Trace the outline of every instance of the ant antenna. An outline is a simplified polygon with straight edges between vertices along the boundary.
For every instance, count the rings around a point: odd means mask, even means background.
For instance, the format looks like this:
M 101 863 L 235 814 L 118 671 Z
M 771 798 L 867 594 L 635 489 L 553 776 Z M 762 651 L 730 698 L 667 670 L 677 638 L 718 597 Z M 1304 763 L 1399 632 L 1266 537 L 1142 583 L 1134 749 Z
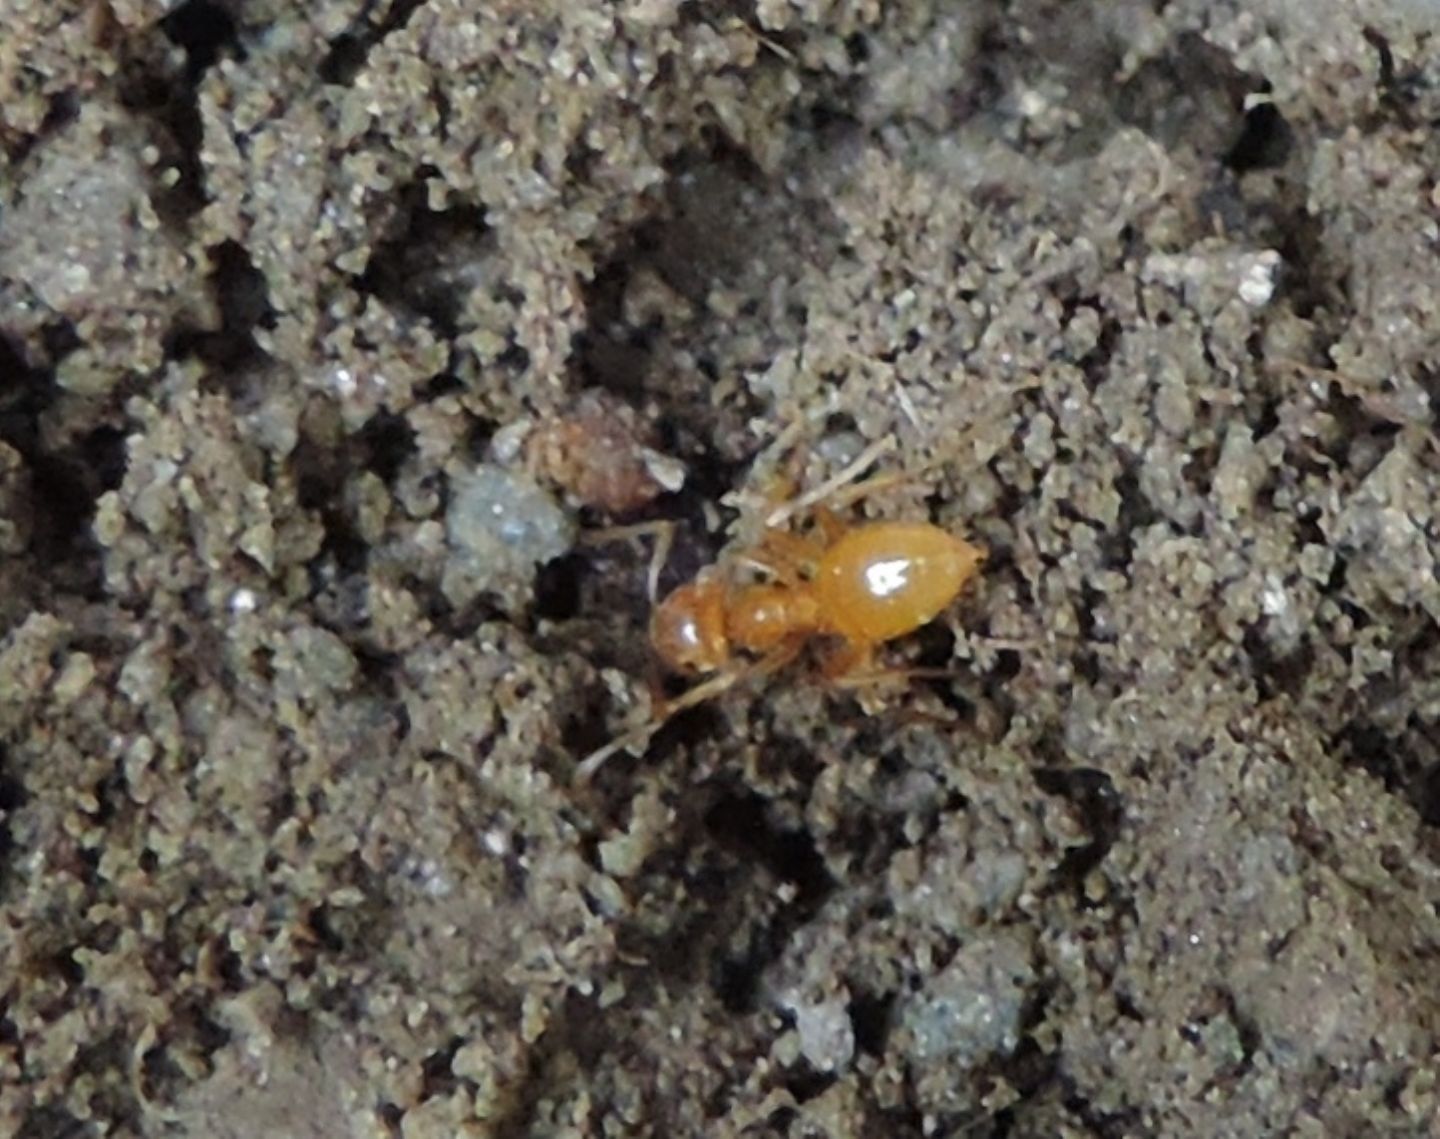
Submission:
M 766 526 L 773 528 L 781 526 L 793 516 L 835 495 L 839 490 L 855 480 L 878 459 L 893 449 L 896 442 L 893 434 L 886 434 L 869 445 L 857 457 L 838 472 L 812 489 L 774 509 L 765 519 Z
M 581 761 L 576 770 L 575 781 L 582 784 L 590 781 L 598 770 L 612 756 L 629 748 L 646 746 L 660 728 L 681 711 L 700 704 L 729 689 L 751 670 L 735 669 L 720 674 L 694 686 L 672 701 L 667 702 L 660 714 L 648 722 L 622 734 Z

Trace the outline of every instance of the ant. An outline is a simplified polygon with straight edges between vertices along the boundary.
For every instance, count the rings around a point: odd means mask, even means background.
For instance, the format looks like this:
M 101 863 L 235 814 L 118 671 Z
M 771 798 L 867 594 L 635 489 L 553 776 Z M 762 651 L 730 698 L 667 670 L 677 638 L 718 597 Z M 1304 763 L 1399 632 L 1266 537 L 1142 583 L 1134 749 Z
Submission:
M 880 441 L 826 485 L 770 513 L 756 545 L 707 568 L 664 598 L 652 613 L 648 637 L 659 662 L 675 674 L 706 677 L 678 697 L 661 705 L 651 720 L 587 756 L 578 766 L 578 779 L 587 781 L 613 753 L 645 742 L 676 713 L 718 695 L 746 677 L 771 675 L 794 661 L 812 638 L 825 637 L 833 643 L 822 662 L 822 675 L 833 683 L 862 683 L 893 674 L 872 670 L 875 649 L 928 623 L 951 604 L 986 559 L 986 551 L 929 522 L 843 521 L 825 500 L 838 501 L 835 491 L 871 462 L 889 440 Z M 650 574 L 651 595 L 669 544 L 670 523 L 613 531 L 614 537 L 659 531 L 660 537 Z M 797 534 L 782 527 L 788 517 L 814 506 L 815 534 Z M 899 478 L 883 474 L 851 487 L 843 497 L 849 503 Z M 762 580 L 749 580 L 741 570 L 758 571 Z

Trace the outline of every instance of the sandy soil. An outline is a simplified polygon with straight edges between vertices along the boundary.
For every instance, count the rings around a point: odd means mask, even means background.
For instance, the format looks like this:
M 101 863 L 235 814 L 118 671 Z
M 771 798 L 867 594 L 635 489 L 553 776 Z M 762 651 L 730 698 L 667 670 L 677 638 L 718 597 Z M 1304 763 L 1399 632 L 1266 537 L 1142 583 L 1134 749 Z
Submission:
M 581 0 L 3 1 L 0 85 L 0 1133 L 17 1136 L 816 1137 L 1426 1136 L 1439 1133 L 1440 651 L 1437 248 L 1440 244 L 1440 12 L 1419 0 L 1132 0 L 972 2 Z M 753 537 L 763 490 L 791 462 L 813 486 L 888 433 L 905 481 L 860 508 L 963 530 L 992 550 L 984 576 L 940 622 L 894 644 L 888 660 L 950 673 L 877 695 L 826 689 L 805 666 L 688 712 L 581 786 L 578 760 L 647 714 L 646 546 L 592 541 L 596 528 L 662 518 L 682 523 L 666 586 Z

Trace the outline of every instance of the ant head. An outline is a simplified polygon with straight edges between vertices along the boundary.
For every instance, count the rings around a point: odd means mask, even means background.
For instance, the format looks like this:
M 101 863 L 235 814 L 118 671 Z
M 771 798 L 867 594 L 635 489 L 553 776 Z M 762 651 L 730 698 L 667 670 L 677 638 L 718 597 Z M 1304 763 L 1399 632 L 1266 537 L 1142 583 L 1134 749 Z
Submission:
M 699 579 L 675 590 L 656 607 L 651 618 L 650 635 L 653 648 L 666 666 L 678 673 L 716 672 L 730 661 L 730 649 L 725 630 L 725 588 L 722 582 L 702 575 Z

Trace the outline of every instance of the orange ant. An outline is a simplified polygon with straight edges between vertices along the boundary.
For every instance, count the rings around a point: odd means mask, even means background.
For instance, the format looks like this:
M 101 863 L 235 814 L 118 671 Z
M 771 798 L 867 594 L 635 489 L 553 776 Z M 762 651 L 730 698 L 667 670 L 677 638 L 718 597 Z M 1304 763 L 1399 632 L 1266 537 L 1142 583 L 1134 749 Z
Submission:
M 615 752 L 644 743 L 674 714 L 718 695 L 745 677 L 772 674 L 793 661 L 813 637 L 825 637 L 835 643 L 821 669 L 831 682 L 858 683 L 888 675 L 871 671 L 875 648 L 928 624 L 952 602 L 985 560 L 986 551 L 928 522 L 867 521 L 848 525 L 820 501 L 834 492 L 836 479 L 770 514 L 757 546 L 709 568 L 668 595 L 653 611 L 649 632 L 652 648 L 664 667 L 677 674 L 709 677 L 659 708 L 648 723 L 615 739 L 580 762 L 577 776 L 585 781 Z M 814 505 L 816 535 L 802 535 L 780 528 L 786 517 Z M 650 576 L 652 591 L 668 545 L 669 529 L 664 524 Z M 844 498 L 851 501 L 896 478 L 883 475 L 854 487 Z M 871 447 L 846 472 L 862 470 L 880 451 Z M 760 571 L 765 580 L 743 580 L 739 566 Z

